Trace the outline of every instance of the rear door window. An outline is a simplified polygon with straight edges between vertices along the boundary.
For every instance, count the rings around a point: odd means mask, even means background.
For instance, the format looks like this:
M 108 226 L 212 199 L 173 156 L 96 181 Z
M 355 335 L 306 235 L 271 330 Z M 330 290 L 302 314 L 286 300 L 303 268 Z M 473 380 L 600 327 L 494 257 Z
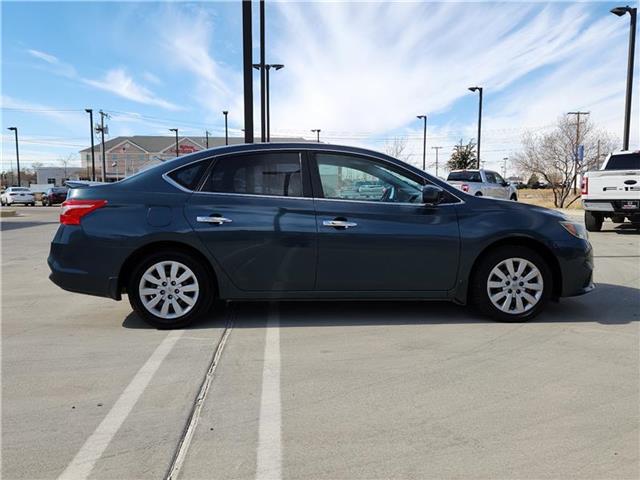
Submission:
M 218 193 L 232 193 L 236 194 L 299 197 L 303 196 L 301 156 L 299 152 L 272 152 L 268 153 L 241 154 L 221 157 L 215 162 L 212 171 L 204 185 L 202 191 Z

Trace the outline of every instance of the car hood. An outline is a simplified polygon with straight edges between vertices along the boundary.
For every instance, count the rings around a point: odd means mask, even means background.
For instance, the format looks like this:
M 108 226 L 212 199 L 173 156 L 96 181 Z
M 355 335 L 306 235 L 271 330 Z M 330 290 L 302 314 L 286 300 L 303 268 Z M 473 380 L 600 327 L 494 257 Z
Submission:
M 568 220 L 568 217 L 563 213 L 553 209 L 515 201 L 490 198 L 480 198 L 472 197 L 479 202 L 490 202 L 494 208 L 506 209 L 512 212 L 517 211 L 528 214 L 537 214 L 558 220 Z

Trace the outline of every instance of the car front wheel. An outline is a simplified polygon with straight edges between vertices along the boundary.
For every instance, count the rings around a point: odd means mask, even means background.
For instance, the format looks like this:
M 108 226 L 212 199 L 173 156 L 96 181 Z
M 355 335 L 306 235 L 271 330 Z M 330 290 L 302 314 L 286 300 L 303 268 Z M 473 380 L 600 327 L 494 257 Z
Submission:
M 508 322 L 520 322 L 529 320 L 536 316 L 544 307 L 550 298 L 552 287 L 552 277 L 550 269 L 545 260 L 534 250 L 524 247 L 509 246 L 491 251 L 482 258 L 471 281 L 470 290 L 470 300 L 480 312 L 499 321 Z
M 208 272 L 201 264 L 190 255 L 182 252 L 172 252 L 166 251 L 150 255 L 138 264 L 129 280 L 127 291 L 132 308 L 148 323 L 160 329 L 182 328 L 190 323 L 208 311 L 213 299 L 212 281 Z

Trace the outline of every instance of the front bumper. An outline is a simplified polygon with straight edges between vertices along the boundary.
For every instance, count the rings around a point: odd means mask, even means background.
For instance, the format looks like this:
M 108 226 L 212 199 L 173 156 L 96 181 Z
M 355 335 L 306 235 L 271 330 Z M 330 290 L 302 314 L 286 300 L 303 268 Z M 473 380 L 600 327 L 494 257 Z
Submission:
M 582 240 L 556 243 L 556 252 L 562 279 L 562 287 L 560 292 L 560 296 L 565 297 L 582 295 L 591 292 L 595 287 L 593 280 L 593 273 L 594 267 L 592 246 L 588 241 Z

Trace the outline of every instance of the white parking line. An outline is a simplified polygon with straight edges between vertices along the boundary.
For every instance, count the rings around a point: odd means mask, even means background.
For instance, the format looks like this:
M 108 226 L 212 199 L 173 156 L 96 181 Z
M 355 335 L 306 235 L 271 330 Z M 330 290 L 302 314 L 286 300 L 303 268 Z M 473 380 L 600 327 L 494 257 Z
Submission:
M 59 478 L 64 479 L 82 480 L 87 478 L 95 465 L 135 405 L 164 359 L 184 332 L 182 331 L 171 331 L 160 344 L 146 362 L 140 369 L 94 432 L 87 440 Z
M 276 303 L 271 303 L 269 309 L 266 332 L 261 401 L 260 409 L 256 480 L 280 480 L 282 476 L 281 429 L 280 361 L 280 320 Z

